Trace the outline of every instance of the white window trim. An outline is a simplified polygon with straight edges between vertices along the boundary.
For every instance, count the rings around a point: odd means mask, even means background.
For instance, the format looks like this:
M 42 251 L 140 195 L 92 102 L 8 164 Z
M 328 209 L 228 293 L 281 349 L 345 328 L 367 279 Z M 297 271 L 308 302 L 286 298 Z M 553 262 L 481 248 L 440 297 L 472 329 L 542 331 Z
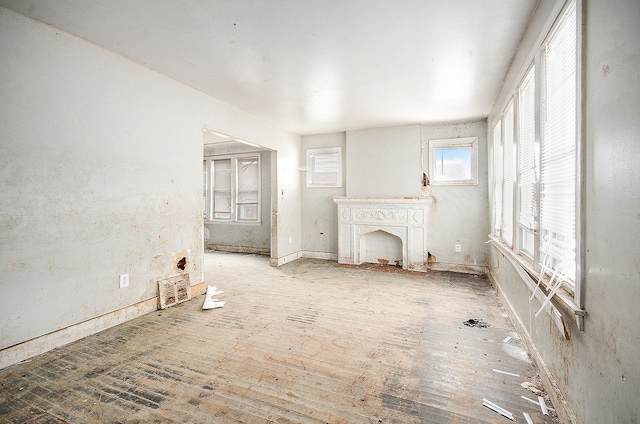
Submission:
M 434 186 L 457 185 L 478 185 L 478 137 L 462 137 L 464 138 L 441 139 L 429 140 L 429 175 L 430 185 Z M 471 153 L 470 162 L 470 170 L 471 178 L 467 179 L 440 181 L 437 180 L 435 171 L 436 169 L 436 150 L 441 149 L 446 149 L 448 148 L 452 149 L 457 148 L 469 148 Z
M 575 316 L 578 329 L 584 331 L 584 318 L 586 314 L 584 307 L 584 247 L 581 242 L 584 236 L 582 222 L 584 218 L 584 208 L 582 200 L 584 195 L 584 187 L 581 183 L 584 179 L 583 157 L 584 143 L 582 132 L 582 79 L 582 20 L 582 0 L 569 0 L 557 10 L 557 15 L 549 25 L 546 32 L 539 40 L 535 49 L 530 56 L 530 65 L 523 69 L 522 76 L 505 102 L 509 101 L 516 95 L 516 117 L 518 112 L 519 91 L 526 76 L 529 72 L 531 66 L 535 66 L 535 81 L 536 144 L 542 136 L 541 116 L 544 111 L 541 98 L 543 72 L 542 59 L 546 44 L 551 36 L 557 31 L 557 26 L 573 3 L 576 5 L 576 51 L 577 55 L 576 70 L 576 148 L 575 237 L 575 287 L 564 285 L 551 301 L 561 309 Z M 540 251 L 540 183 L 540 174 L 537 175 L 536 213 L 534 220 L 534 254 L 532 258 L 520 250 L 521 234 L 519 222 L 514 218 L 515 243 L 512 250 L 501 240 L 499 229 L 495 229 L 489 239 L 514 263 L 520 264 L 531 275 L 533 280 L 537 282 L 541 268 L 542 255 Z M 494 168 L 490 175 L 492 183 L 492 204 L 495 209 L 497 200 L 496 193 L 502 188 L 497 185 L 502 171 Z M 496 164 L 495 149 L 501 146 L 501 140 L 493 140 L 492 147 L 494 151 L 490 162 Z M 542 277 L 539 285 L 548 293 L 549 274 Z M 520 203 L 517 195 L 514 199 L 514 217 L 518 217 L 520 213 Z M 503 112 L 495 117 L 493 131 L 502 124 Z M 518 122 L 516 118 L 516 149 L 519 149 Z M 491 211 L 495 221 L 496 209 Z M 519 177 L 516 173 L 516 184 L 519 184 Z M 540 149 L 536 153 L 539 161 Z
M 225 224 L 250 225 L 261 225 L 262 221 L 262 185 L 261 154 L 239 154 L 237 155 L 230 155 L 210 156 L 204 157 L 205 168 L 206 172 L 206 199 L 205 214 L 204 221 L 208 224 Z M 257 203 L 258 215 L 257 220 L 241 220 L 237 218 L 238 161 L 244 159 L 256 159 L 258 163 L 258 184 Z M 231 215 L 230 219 L 213 218 L 213 199 L 212 192 L 214 185 L 212 169 L 212 163 L 216 160 L 231 160 L 231 170 L 232 174 L 231 183 Z

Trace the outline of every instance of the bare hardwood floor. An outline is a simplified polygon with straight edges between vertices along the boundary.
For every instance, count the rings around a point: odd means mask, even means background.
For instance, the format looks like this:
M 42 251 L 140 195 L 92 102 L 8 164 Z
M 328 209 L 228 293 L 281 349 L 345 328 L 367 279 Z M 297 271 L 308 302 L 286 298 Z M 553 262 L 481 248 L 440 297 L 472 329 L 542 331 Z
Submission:
M 522 413 L 527 412 L 536 424 L 558 422 L 553 416 L 543 416 L 540 407 L 521 399 L 521 394 L 537 401 L 537 396 L 520 385 L 525 381 L 536 383 L 537 375 L 490 283 L 485 278 L 449 273 L 386 273 L 339 267 L 332 261 L 302 259 L 279 268 L 269 267 L 267 257 L 209 252 L 205 254 L 205 280 L 225 292 L 217 297 L 227 303 L 221 309 L 201 310 L 204 295 L 165 311 L 158 311 L 0 371 L 0 423 L 494 423 L 511 421 L 482 405 L 484 397 L 512 412 L 518 422 L 526 422 Z M 488 328 L 467 327 L 462 323 L 472 317 L 491 324 Z M 519 375 L 500 374 L 495 369 Z

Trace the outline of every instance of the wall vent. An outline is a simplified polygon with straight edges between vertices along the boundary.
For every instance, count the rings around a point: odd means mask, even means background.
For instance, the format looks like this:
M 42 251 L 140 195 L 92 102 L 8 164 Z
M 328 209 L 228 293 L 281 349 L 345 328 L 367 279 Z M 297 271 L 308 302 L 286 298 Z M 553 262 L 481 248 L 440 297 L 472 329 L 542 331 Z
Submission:
M 186 301 L 191 299 L 191 290 L 189 274 L 183 274 L 175 275 L 163 280 L 158 280 L 159 300 L 159 308 L 164 309 Z

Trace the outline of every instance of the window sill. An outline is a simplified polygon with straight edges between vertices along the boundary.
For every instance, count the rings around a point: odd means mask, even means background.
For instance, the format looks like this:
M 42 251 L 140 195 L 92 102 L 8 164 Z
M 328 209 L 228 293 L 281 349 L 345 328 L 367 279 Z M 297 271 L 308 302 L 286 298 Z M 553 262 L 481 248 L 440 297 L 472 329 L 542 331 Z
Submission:
M 555 294 L 551 300 L 551 304 L 565 317 L 570 319 L 575 322 L 580 331 L 584 331 L 584 317 L 588 314 L 585 310 L 580 308 L 575 302 L 573 297 L 574 295 L 562 286 Z M 536 288 L 539 278 L 538 279 L 539 272 L 535 271 L 530 263 L 521 256 L 511 251 L 495 236 L 489 236 L 490 241 L 517 269 L 524 279 L 526 274 L 525 282 L 532 293 Z M 544 276 L 539 286 L 545 297 L 549 295 L 549 276 Z

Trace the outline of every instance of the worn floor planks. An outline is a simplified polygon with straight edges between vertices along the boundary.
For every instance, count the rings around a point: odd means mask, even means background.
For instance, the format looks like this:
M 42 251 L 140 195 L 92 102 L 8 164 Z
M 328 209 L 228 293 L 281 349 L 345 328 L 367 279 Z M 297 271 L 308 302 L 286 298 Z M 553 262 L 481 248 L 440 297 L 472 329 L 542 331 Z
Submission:
M 555 418 L 542 415 L 539 407 L 521 399 L 521 394 L 536 400 L 537 396 L 520 386 L 523 381 L 537 382 L 535 371 L 487 279 L 451 273 L 395 274 L 337 267 L 334 262 L 303 259 L 276 269 L 268 266 L 268 258 L 253 255 L 205 253 L 205 281 L 225 291 L 219 298 L 227 302 L 224 308 L 202 311 L 203 296 L 176 307 L 154 313 L 0 371 L 0 423 L 367 423 L 498 423 L 510 421 L 481 405 L 485 397 L 512 412 L 518 422 L 525 422 L 522 412 L 530 414 L 536 424 L 558 422 Z M 492 325 L 488 328 L 473 328 L 462 325 L 468 318 L 480 318 Z M 521 375 L 519 378 L 495 372 L 493 368 Z M 514 337 L 508 344 L 501 341 L 508 335 Z

